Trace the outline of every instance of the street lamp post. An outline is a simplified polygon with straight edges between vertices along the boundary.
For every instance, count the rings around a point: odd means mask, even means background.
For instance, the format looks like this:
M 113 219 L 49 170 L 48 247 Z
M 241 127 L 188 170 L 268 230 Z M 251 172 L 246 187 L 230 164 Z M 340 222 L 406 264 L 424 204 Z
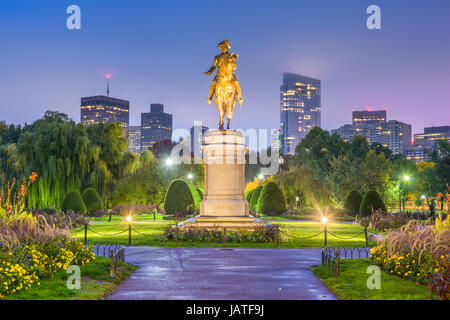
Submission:
M 403 179 L 400 179 L 399 194 L 399 212 L 401 212 L 402 210 L 402 203 L 403 201 L 403 212 L 405 212 L 405 200 L 403 196 L 402 184 L 402 180 L 407 182 L 408 180 L 409 182 L 410 178 L 408 175 L 406 175 L 401 178 Z
M 168 168 L 168 185 L 170 186 L 171 179 L 170 178 L 170 169 L 173 163 L 172 159 L 171 158 L 167 158 L 165 162 L 165 164 Z
M 422 205 L 423 213 L 425 213 L 425 200 L 426 196 L 424 195 L 421 196 L 422 201 Z

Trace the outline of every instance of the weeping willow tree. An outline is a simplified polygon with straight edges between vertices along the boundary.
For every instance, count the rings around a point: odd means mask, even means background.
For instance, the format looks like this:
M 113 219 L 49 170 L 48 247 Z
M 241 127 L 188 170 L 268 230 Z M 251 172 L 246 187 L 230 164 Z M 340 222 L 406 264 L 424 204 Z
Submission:
M 81 191 L 88 187 L 95 188 L 106 205 L 116 180 L 134 170 L 138 163 L 137 157 L 127 152 L 128 143 L 121 126 L 117 123 L 98 124 L 87 127 L 83 124 L 77 124 L 64 114 L 52 111 L 47 111 L 43 118 L 24 128 L 17 144 L 4 145 L 0 146 L 0 172 L 2 183 L 14 177 L 20 179 L 27 176 L 32 172 L 38 173 L 38 181 L 32 185 L 26 200 L 28 208 L 61 208 L 63 200 L 68 191 L 73 189 Z

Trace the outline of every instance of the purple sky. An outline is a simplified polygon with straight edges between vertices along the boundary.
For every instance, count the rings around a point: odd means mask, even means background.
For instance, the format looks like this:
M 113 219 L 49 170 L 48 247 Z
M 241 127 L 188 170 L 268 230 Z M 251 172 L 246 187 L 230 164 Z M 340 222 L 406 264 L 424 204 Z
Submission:
M 140 113 L 148 111 L 151 102 L 164 103 L 166 111 L 174 115 L 174 128 L 188 127 L 197 119 L 212 127 L 217 127 L 217 110 L 205 102 L 212 77 L 204 76 L 218 50 L 215 45 L 223 39 L 229 39 L 233 50 L 240 54 L 237 73 L 246 103 L 234 113 L 233 128 L 279 128 L 279 89 L 284 71 L 322 79 L 322 126 L 328 130 L 351 122 L 351 111 L 369 106 L 375 109 L 388 108 L 388 118 L 412 124 L 414 133 L 422 132 L 424 126 L 450 125 L 450 0 L 410 1 L 363 1 L 299 1 L 193 1 L 37 1 L 9 0 L 0 2 L 0 35 L 2 42 L 0 53 L 0 119 L 10 123 L 29 123 L 42 116 L 47 108 L 67 113 L 78 122 L 80 115 L 80 97 L 105 93 L 105 74 L 111 73 L 111 96 L 129 100 L 131 107 L 131 125 L 140 125 Z M 82 30 L 66 30 L 66 7 L 71 4 L 80 5 L 82 13 Z M 372 31 L 366 28 L 366 8 L 371 4 L 378 4 L 382 11 L 382 30 Z

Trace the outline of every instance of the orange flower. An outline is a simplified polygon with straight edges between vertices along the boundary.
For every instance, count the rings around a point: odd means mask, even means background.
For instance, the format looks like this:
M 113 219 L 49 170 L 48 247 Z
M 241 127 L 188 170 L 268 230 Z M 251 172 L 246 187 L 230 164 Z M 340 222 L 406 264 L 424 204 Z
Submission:
M 32 175 L 28 178 L 33 182 L 36 181 L 37 173 L 33 172 L 32 171 Z
M 21 194 L 22 196 L 25 195 L 26 188 L 22 183 L 21 188 Z
M 7 205 L 7 211 L 11 211 L 12 210 L 12 206 L 11 205 Z

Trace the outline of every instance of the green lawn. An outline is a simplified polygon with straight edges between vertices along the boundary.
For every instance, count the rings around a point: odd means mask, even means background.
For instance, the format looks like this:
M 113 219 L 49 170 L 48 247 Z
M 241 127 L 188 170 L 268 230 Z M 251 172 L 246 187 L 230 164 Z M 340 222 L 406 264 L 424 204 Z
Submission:
M 367 268 L 370 264 L 367 258 L 355 260 L 341 260 L 340 265 L 340 274 L 338 278 L 332 273 L 324 269 L 320 266 L 313 268 L 313 272 L 317 277 L 321 278 L 324 283 L 339 299 L 346 300 L 431 300 L 431 291 L 427 287 L 385 272 L 381 270 L 381 274 L 380 289 L 375 289 L 371 290 L 367 288 L 367 279 L 371 274 L 366 273 Z
M 158 221 L 168 220 L 169 216 L 160 214 L 155 214 L 155 218 L 153 214 L 143 214 L 141 215 L 132 216 L 134 221 L 139 221 L 154 220 L 154 218 Z M 110 216 L 106 215 L 105 216 L 97 217 L 89 217 L 89 220 L 94 221 L 108 221 Z M 124 221 L 124 217 L 122 216 L 116 215 L 112 215 L 111 220 L 112 221 L 117 221 L 115 222 Z
M 138 234 L 137 232 L 132 231 L 132 245 L 141 246 L 157 246 L 164 247 L 175 246 L 175 241 L 170 241 L 164 242 L 156 241 L 156 236 L 163 233 L 166 227 L 174 225 L 174 221 L 134 221 L 132 227 L 137 231 L 145 235 Z M 128 224 L 123 222 L 98 222 L 89 226 L 88 237 L 88 241 L 115 243 L 126 245 L 128 244 Z M 315 235 L 323 230 L 323 224 L 316 222 L 277 221 L 272 224 L 277 224 L 284 233 L 297 237 L 309 237 Z M 299 239 L 282 235 L 278 248 L 321 248 L 324 244 L 324 233 L 310 239 Z M 361 226 L 343 223 L 328 223 L 328 231 L 340 237 L 351 237 L 360 233 L 364 230 Z M 364 246 L 365 242 L 364 233 L 353 239 L 339 239 L 328 233 L 328 245 L 341 245 Z M 244 242 L 239 243 L 227 242 L 226 247 L 271 248 L 275 247 L 275 243 L 266 243 Z M 179 242 L 179 246 L 186 247 L 222 247 L 223 243 L 203 242 Z M 79 228 L 77 232 L 74 233 L 76 237 L 82 240 L 84 239 L 84 230 Z M 120 235 L 112 235 L 123 231 Z M 96 234 L 95 232 L 103 234 L 103 235 Z
M 292 216 L 288 215 L 276 216 L 270 216 L 262 215 L 261 218 L 270 222 L 271 221 L 301 220 L 319 221 L 320 217 L 317 215 L 296 215 Z M 140 215 L 133 216 L 133 221 L 153 221 L 154 218 L 158 221 L 174 220 L 174 216 L 170 215 L 156 214 L 155 217 L 151 214 L 144 214 Z M 98 222 L 102 221 L 107 222 L 109 219 L 109 215 L 98 217 L 89 217 L 89 220 Z M 335 217 L 334 220 L 342 222 L 341 221 L 351 222 L 355 219 L 352 217 Z M 111 221 L 120 222 L 126 219 L 122 216 L 114 215 L 111 217 Z
M 30 289 L 21 291 L 4 297 L 3 300 L 102 300 L 116 289 L 122 281 L 129 277 L 132 271 L 138 268 L 130 266 L 126 263 L 119 267 L 116 278 L 110 277 L 109 272 L 110 260 L 107 258 L 97 257 L 92 263 L 80 267 L 81 271 L 81 289 L 75 289 L 71 290 L 67 288 L 67 279 L 70 275 L 64 271 L 60 271 L 54 274 L 52 278 L 46 278 L 40 279 L 40 286 L 34 284 Z

